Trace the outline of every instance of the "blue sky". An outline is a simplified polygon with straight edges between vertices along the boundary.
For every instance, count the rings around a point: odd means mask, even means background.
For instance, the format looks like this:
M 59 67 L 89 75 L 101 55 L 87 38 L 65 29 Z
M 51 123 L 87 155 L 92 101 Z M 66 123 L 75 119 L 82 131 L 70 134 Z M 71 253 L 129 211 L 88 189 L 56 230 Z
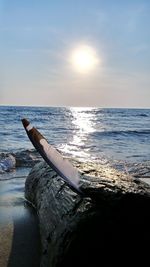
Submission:
M 84 1 L 80 0 L 73 1 L 69 0 L 39 0 L 22 0 L 0 0 L 0 105 L 13 105 L 84 106 L 115 107 L 150 107 L 150 15 L 150 0 L 134 0 L 118 1 L 107 0 L 103 1 L 89 0 Z M 75 71 L 70 62 L 70 52 L 81 44 L 87 45 L 93 48 L 101 62 L 92 72 L 84 75 Z

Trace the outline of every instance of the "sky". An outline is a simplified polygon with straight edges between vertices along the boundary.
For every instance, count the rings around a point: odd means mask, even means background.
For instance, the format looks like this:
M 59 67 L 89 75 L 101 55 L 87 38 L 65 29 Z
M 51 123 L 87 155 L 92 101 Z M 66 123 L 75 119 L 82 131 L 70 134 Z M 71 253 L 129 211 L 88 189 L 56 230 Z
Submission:
M 104 0 L 23 0 L 0 0 L 0 105 L 65 106 L 86 106 L 109 107 L 119 107 L 150 108 L 150 0 Z M 81 51 L 81 47 L 87 47 L 92 49 L 97 63 L 86 72 L 81 72 L 73 61 L 72 56 L 75 50 Z

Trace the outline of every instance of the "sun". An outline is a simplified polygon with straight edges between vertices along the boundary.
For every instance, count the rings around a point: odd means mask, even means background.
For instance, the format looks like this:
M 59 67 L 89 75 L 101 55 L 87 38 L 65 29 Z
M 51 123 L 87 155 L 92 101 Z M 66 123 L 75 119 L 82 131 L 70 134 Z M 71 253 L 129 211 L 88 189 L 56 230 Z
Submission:
M 71 54 L 71 62 L 75 70 L 81 73 L 89 73 L 91 71 L 98 65 L 99 61 L 98 57 L 95 50 L 91 47 L 86 45 L 81 45 L 73 50 Z

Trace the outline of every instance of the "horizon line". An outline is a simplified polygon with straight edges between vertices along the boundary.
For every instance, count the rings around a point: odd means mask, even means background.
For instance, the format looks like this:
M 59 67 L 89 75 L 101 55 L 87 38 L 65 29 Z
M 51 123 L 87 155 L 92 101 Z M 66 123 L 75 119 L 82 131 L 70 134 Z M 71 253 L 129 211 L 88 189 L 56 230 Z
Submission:
M 46 108 L 52 108 L 50 107 L 55 108 L 93 108 L 108 109 L 150 109 L 150 107 L 134 107 L 128 106 L 124 107 L 110 106 L 109 107 L 107 106 L 81 106 L 61 105 L 62 106 L 58 105 L 59 106 L 55 105 L 49 105 L 51 106 L 47 105 L 24 105 L 8 104 L 0 104 L 0 107 L 27 107 L 31 108 L 29 107 Z

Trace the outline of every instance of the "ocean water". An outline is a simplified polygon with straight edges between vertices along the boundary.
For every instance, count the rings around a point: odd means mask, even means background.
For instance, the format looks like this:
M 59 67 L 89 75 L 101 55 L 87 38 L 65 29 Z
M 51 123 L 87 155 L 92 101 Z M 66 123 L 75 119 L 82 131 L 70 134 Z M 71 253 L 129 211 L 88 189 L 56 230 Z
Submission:
M 23 150 L 34 149 L 26 134 L 21 122 L 21 118 L 27 118 L 47 139 L 50 144 L 53 145 L 62 152 L 62 154 L 71 158 L 76 158 L 82 161 L 86 161 L 99 162 L 105 164 L 108 162 L 117 168 L 123 168 L 128 171 L 129 171 L 136 167 L 142 169 L 149 168 L 150 158 L 150 109 L 131 109 L 87 108 L 61 107 L 26 107 L 4 106 L 0 106 L 0 138 L 1 140 L 0 153 L 16 153 Z
M 33 107 L 22 107 L 0 106 L 0 235 L 4 237 L 3 229 L 11 226 L 13 230 L 13 236 L 7 233 L 5 239 L 12 244 L 10 262 L 17 261 L 24 258 L 22 250 L 16 255 L 15 246 L 18 246 L 18 239 L 14 237 L 17 232 L 19 237 L 25 232 L 23 240 L 25 251 L 32 243 L 36 252 L 29 258 L 37 259 L 40 254 L 37 246 L 40 242 L 36 214 L 27 203 L 24 194 L 25 181 L 33 163 L 40 160 L 38 152 L 36 152 L 27 136 L 22 124 L 21 119 L 26 118 L 46 137 L 49 143 L 61 151 L 61 153 L 71 159 L 75 158 L 81 161 L 88 161 L 106 165 L 106 169 L 110 166 L 132 175 L 138 178 L 142 178 L 145 182 L 150 184 L 150 109 L 113 109 L 91 108 L 77 108 Z M 30 239 L 26 239 L 25 234 L 32 228 Z M 22 240 L 20 240 L 21 244 L 20 249 L 22 246 Z M 16 167 L 11 169 L 12 165 Z

